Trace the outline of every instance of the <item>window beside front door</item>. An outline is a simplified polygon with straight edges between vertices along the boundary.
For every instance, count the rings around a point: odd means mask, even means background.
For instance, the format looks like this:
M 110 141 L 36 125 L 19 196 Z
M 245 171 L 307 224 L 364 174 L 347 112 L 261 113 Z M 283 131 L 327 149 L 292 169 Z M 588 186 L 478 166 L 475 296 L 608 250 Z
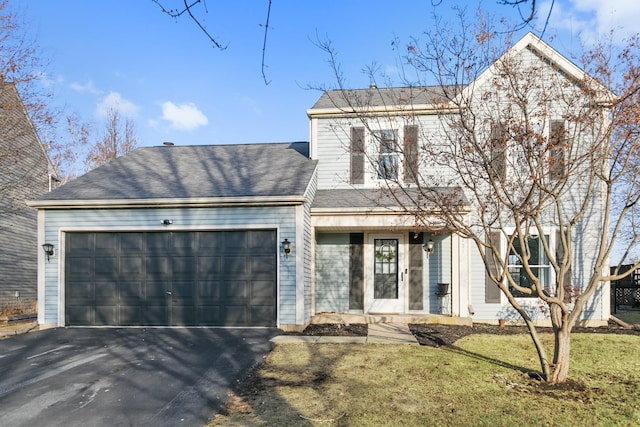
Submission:
M 398 299 L 398 239 L 374 239 L 374 299 Z
M 528 263 L 532 272 L 539 281 L 541 289 L 548 291 L 550 283 L 551 268 L 550 263 L 544 252 L 542 237 L 549 243 L 549 236 L 529 236 L 526 240 L 527 250 L 529 257 Z M 515 238 L 508 259 L 508 264 L 509 273 L 513 279 L 520 287 L 531 288 L 532 284 L 532 280 L 527 274 L 523 265 L 523 257 L 525 253 L 518 240 Z M 510 286 L 510 290 L 513 295 L 517 297 L 530 298 L 537 298 L 537 294 L 527 294 L 517 291 L 514 287 Z

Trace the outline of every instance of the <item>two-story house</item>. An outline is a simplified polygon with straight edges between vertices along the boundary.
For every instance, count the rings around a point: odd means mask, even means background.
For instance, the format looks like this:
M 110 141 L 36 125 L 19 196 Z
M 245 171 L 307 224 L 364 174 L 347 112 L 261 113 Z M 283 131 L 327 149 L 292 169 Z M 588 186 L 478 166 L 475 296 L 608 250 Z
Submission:
M 14 84 L 3 81 L 0 76 L 0 304 L 11 307 L 19 303 L 30 305 L 37 297 L 37 254 L 39 250 L 36 246 L 36 210 L 28 207 L 25 201 L 39 196 L 49 191 L 54 175 L 49 159 L 23 104 Z
M 158 325 L 275 326 L 285 329 L 300 329 L 321 313 L 347 314 L 412 316 L 416 322 L 434 315 L 493 322 L 504 317 L 508 303 L 488 277 L 482 252 L 472 241 L 451 230 L 444 219 L 444 206 L 462 220 L 479 214 L 473 200 L 451 175 L 444 181 L 429 183 L 426 178 L 446 175 L 427 153 L 425 135 L 449 149 L 457 148 L 446 139 L 446 126 L 442 127 L 442 94 L 435 87 L 373 88 L 344 92 L 325 92 L 307 113 L 310 120 L 310 143 L 146 147 L 138 149 L 30 203 L 39 209 L 39 244 L 51 243 L 53 250 L 39 253 L 39 323 L 54 325 Z M 530 33 L 513 47 L 510 54 L 521 55 L 532 64 L 542 64 L 574 84 L 570 74 L 580 70 Z M 571 273 L 576 281 L 593 266 L 590 252 L 594 243 L 587 232 L 573 236 L 581 243 Z M 605 289 L 595 296 L 584 318 L 593 325 L 605 323 L 610 315 Z M 543 239 L 551 247 L 561 240 L 550 222 L 541 236 L 531 236 L 530 247 Z M 534 263 L 544 284 L 556 280 L 544 256 Z M 430 192 L 427 200 L 412 192 L 420 184 Z M 422 214 L 419 219 L 412 213 L 411 206 L 419 203 Z M 365 102 L 366 109 L 354 109 L 352 101 Z M 488 81 L 489 68 L 477 81 Z M 510 271 L 519 269 L 516 256 Z

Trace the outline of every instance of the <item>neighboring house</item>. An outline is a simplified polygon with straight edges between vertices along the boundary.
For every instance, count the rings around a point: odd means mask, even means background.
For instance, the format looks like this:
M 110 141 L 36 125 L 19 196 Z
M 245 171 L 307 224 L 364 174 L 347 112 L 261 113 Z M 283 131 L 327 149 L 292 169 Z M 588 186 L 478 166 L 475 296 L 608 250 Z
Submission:
M 350 93 L 366 102 L 371 112 L 402 113 L 410 105 L 416 121 L 408 125 L 401 120 L 385 122 L 381 128 L 363 127 L 357 116 L 342 106 L 338 92 L 326 92 L 309 111 L 311 140 L 307 143 L 199 146 L 169 146 L 141 148 L 91 172 L 30 203 L 39 209 L 39 244 L 54 244 L 55 256 L 39 255 L 39 323 L 57 325 L 179 325 L 276 326 L 285 329 L 302 329 L 316 313 L 348 313 L 419 315 L 441 314 L 494 322 L 503 317 L 507 304 L 495 286 L 486 282 L 482 256 L 468 240 L 442 230 L 434 217 L 433 228 L 417 227 L 414 218 L 399 207 L 398 195 L 385 190 L 380 178 L 389 170 L 374 166 L 363 160 L 361 147 L 370 147 L 373 131 L 378 139 L 394 138 L 419 149 L 420 128 L 430 130 L 436 119 L 438 93 L 435 88 L 367 89 Z M 530 34 L 515 46 L 546 65 L 565 59 Z M 609 309 L 604 288 L 588 309 L 585 320 L 594 325 L 606 323 Z M 469 201 L 456 185 L 432 189 L 463 212 L 469 212 Z M 383 164 L 401 165 L 392 152 L 378 152 Z M 588 257 L 574 263 L 573 275 L 590 269 Z M 588 253 L 590 242 L 585 240 L 580 249 Z M 399 105 L 389 101 L 401 98 L 407 100 Z M 555 236 L 551 230 L 547 237 L 553 245 Z M 402 168 L 388 168 L 402 174 Z
M 14 85 L 10 83 L 0 81 L 0 304 L 12 304 L 20 301 L 28 303 L 37 298 L 37 254 L 40 250 L 37 246 L 37 231 L 36 210 L 27 206 L 25 201 L 40 196 L 49 190 L 52 177 L 52 169 L 44 148 L 27 114 Z

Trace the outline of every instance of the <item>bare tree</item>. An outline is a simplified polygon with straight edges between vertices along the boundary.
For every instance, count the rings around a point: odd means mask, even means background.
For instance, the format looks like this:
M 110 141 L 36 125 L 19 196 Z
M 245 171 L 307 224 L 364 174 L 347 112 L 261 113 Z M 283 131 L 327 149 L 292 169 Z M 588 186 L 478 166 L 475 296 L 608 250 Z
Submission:
M 108 111 L 105 123 L 104 133 L 100 139 L 90 148 L 85 162 L 86 170 L 90 170 L 107 163 L 114 159 L 131 151 L 137 147 L 138 143 L 135 133 L 133 121 L 127 117 L 123 119 L 118 111 L 112 109 Z
M 85 168 L 84 159 L 91 135 L 91 128 L 89 124 L 85 122 L 76 114 L 70 114 L 65 119 L 66 128 L 63 134 L 65 138 L 53 138 L 49 141 L 47 150 L 52 164 L 56 172 L 58 181 L 58 185 L 62 185 L 76 178 L 80 175 L 85 172 Z
M 382 184 L 407 214 L 414 217 L 417 228 L 456 233 L 474 243 L 486 268 L 486 275 L 528 327 L 540 362 L 542 378 L 555 384 L 568 380 L 571 330 L 602 297 L 604 284 L 631 272 L 610 275 L 609 258 L 616 245 L 625 244 L 620 264 L 637 249 L 640 237 L 637 213 L 640 196 L 639 119 L 640 43 L 637 35 L 622 47 L 599 45 L 584 54 L 582 70 L 563 58 L 556 64 L 550 47 L 536 37 L 533 48 L 512 49 L 508 34 L 493 31 L 485 21 L 474 28 L 463 20 L 459 30 L 438 26 L 426 36 L 426 42 L 409 44 L 407 61 L 430 85 L 411 82 L 401 91 L 379 89 L 375 84 L 367 91 L 349 91 L 343 85 L 342 76 L 330 43 L 321 45 L 329 55 L 340 88 L 330 94 L 348 117 L 356 117 L 374 136 L 376 148 L 362 149 L 371 168 L 383 179 Z M 399 138 L 379 133 L 392 120 L 417 127 L 421 142 L 416 153 Z M 541 308 L 553 327 L 554 341 L 550 354 L 540 338 L 530 304 Z M 416 99 L 429 99 L 434 108 L 428 124 L 418 118 Z M 389 162 L 382 153 L 397 153 L 400 162 Z M 460 189 L 449 197 L 443 197 L 442 187 Z M 372 110 L 371 99 L 382 100 L 382 105 Z

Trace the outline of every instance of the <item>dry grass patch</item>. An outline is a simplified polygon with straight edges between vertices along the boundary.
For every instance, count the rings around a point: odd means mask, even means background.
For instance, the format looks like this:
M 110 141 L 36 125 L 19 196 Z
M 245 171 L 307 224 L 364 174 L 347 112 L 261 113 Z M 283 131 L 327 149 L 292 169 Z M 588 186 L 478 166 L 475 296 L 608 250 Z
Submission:
M 294 344 L 278 345 L 262 365 L 244 383 L 228 403 L 226 413 L 215 418 L 209 425 L 288 426 L 334 425 L 338 426 L 423 425 L 505 426 L 522 425 L 640 425 L 640 336 L 577 334 L 573 340 L 573 360 L 570 383 L 559 386 L 550 386 L 531 379 L 526 372 L 539 368 L 530 339 L 527 335 L 506 336 L 474 335 L 463 338 L 452 347 L 431 348 L 422 346 L 317 344 Z
M 29 301 L 18 300 L 14 302 L 8 303 L 4 303 L 0 304 L 0 317 L 15 315 L 36 313 L 37 309 L 37 301 L 34 299 Z

